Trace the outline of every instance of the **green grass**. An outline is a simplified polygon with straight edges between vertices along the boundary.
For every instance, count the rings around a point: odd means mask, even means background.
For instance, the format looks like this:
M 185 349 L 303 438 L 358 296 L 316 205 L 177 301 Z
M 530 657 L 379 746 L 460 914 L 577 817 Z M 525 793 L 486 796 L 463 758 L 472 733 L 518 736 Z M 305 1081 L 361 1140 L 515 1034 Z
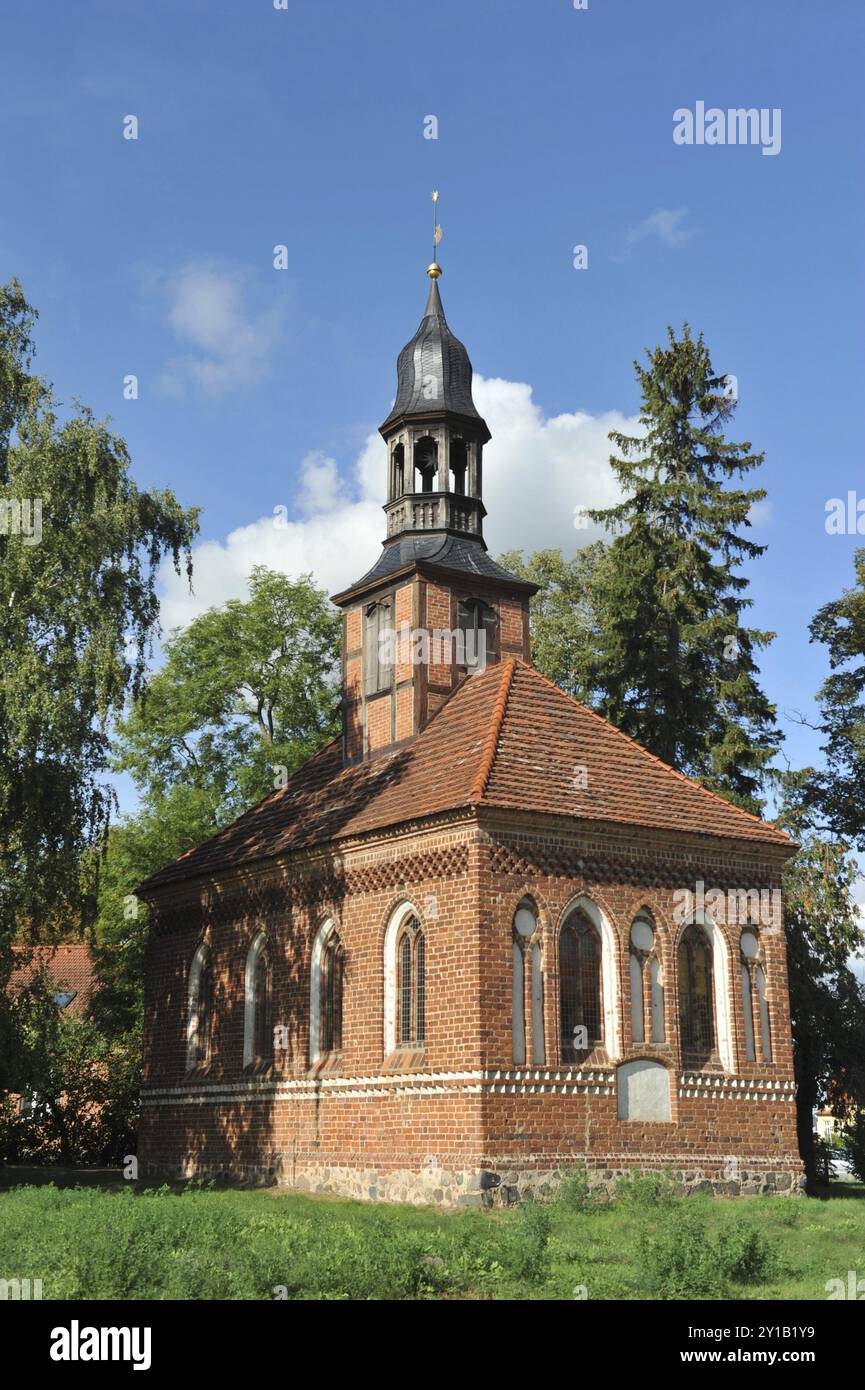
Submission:
M 850 1268 L 865 1276 L 865 1187 L 838 1184 L 828 1200 L 757 1198 L 723 1201 L 705 1197 L 677 1198 L 656 1181 L 640 1180 L 624 1187 L 612 1203 L 594 1202 L 576 1176 L 561 1200 L 508 1211 L 460 1211 L 376 1205 L 274 1192 L 187 1187 L 132 1190 L 120 1187 L 29 1185 L 0 1190 L 0 1278 L 42 1278 L 44 1299 L 273 1299 L 275 1288 L 291 1299 L 413 1299 L 424 1298 L 591 1299 L 826 1299 L 826 1280 L 845 1279 Z

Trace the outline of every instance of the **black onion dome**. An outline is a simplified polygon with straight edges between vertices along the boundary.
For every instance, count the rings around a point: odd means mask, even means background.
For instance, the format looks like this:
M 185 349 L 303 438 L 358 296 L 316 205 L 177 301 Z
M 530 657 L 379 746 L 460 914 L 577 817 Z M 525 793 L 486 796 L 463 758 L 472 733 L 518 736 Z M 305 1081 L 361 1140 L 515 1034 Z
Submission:
M 396 419 L 409 415 L 428 415 L 442 410 L 481 420 L 472 398 L 472 367 L 466 348 L 451 332 L 446 321 L 436 279 L 433 279 L 423 317 L 416 333 L 399 354 L 397 366 L 397 393 L 394 406 L 381 428 L 383 432 Z

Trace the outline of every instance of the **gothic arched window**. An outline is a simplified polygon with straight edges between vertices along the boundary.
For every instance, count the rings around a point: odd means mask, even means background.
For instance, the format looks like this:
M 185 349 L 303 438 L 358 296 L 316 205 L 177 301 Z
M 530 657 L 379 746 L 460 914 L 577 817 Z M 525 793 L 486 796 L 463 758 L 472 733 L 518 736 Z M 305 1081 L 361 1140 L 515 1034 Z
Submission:
M 244 1007 L 244 1066 L 272 1061 L 273 1051 L 272 995 L 272 976 L 269 950 L 264 932 L 258 932 L 252 942 L 247 955 L 245 974 Z
M 458 611 L 459 649 L 457 655 L 458 664 L 469 669 L 483 669 L 496 656 L 497 617 L 495 609 L 481 600 L 473 599 L 464 599 L 459 602 Z
M 747 1061 L 757 1061 L 758 1050 L 761 1062 L 772 1063 L 771 1034 L 764 967 L 761 962 L 760 942 L 756 927 L 749 925 L 743 929 L 740 938 L 740 957 L 743 1011 Z
M 213 1012 L 213 983 L 212 960 L 210 946 L 203 941 L 195 951 L 189 976 L 187 1038 L 187 1065 L 189 1069 L 207 1065 L 210 1060 L 211 1052 Z
M 600 935 L 585 913 L 578 909 L 568 919 L 561 930 L 559 938 L 560 1024 L 562 1054 L 564 1059 L 573 1060 L 591 1050 L 603 1040 L 602 1021 L 602 953 Z
M 696 925 L 690 925 L 683 931 L 678 950 L 678 977 L 681 1042 L 682 1050 L 694 1062 L 706 1062 L 715 1047 L 712 946 L 704 930 Z
M 658 954 L 655 926 L 650 912 L 643 907 L 635 918 L 630 931 L 629 946 L 632 1034 L 632 1043 L 639 1044 L 646 1042 L 646 1023 L 648 1015 L 651 1042 L 665 1041 L 663 978 Z
M 425 943 L 424 936 L 416 917 L 410 916 L 403 923 L 397 940 L 396 953 L 397 975 L 397 1026 L 396 1041 L 398 1046 L 419 1045 L 425 1041 Z
M 324 945 L 321 967 L 320 1050 L 322 1054 L 341 1050 L 343 1038 L 344 952 L 340 938 L 334 929 Z
M 530 1029 L 532 1058 L 533 1064 L 543 1064 L 545 1060 L 545 1043 L 543 1009 L 544 999 L 541 944 L 538 938 L 539 921 L 536 908 L 531 899 L 524 899 L 519 905 L 514 915 L 512 931 L 512 1050 L 514 1063 L 520 1065 L 526 1063 L 527 1055 L 525 983 L 528 977 L 530 984 Z

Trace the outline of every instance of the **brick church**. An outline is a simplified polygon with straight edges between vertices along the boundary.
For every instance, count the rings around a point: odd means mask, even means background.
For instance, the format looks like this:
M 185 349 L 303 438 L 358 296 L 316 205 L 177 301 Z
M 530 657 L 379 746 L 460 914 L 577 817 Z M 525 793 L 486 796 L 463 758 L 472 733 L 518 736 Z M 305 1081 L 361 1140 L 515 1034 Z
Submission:
M 470 357 L 445 320 L 435 262 L 422 322 L 399 356 L 396 401 L 380 430 L 386 445 L 386 540 L 373 568 L 333 599 L 343 613 L 343 732 L 275 791 L 206 843 L 150 877 L 139 891 L 150 907 L 140 1154 L 142 1173 L 224 1175 L 369 1198 L 475 1205 L 547 1190 L 562 1169 L 583 1168 L 601 1185 L 634 1170 L 669 1170 L 685 1188 L 732 1193 L 797 1191 L 800 1187 L 784 933 L 762 909 L 794 847 L 786 834 L 689 781 L 544 678 L 530 663 L 529 599 L 536 589 L 492 560 L 483 538 L 483 450 L 491 434 L 474 406 Z

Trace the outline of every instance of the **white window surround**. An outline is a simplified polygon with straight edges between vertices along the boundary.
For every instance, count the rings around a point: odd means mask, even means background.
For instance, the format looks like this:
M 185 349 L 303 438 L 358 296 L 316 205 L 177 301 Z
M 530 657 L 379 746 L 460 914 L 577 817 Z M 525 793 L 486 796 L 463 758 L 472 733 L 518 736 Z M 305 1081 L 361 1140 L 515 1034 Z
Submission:
M 678 947 L 682 936 L 689 926 L 696 925 L 702 928 L 708 937 L 712 948 L 712 968 L 716 1040 L 718 1053 L 724 1070 L 731 1073 L 735 1071 L 730 1013 L 729 990 L 729 947 L 723 931 L 705 912 L 699 911 L 692 914 L 682 926 L 676 944 L 676 956 L 678 960 Z M 680 980 L 677 988 L 682 989 Z
M 621 1032 L 617 1002 L 620 996 L 618 959 L 619 951 L 616 935 L 607 917 L 589 897 L 582 895 L 571 901 L 561 916 L 559 932 L 576 910 L 582 910 L 597 931 L 601 941 L 602 955 L 602 1002 L 604 1018 L 604 1046 L 610 1060 L 614 1061 L 621 1056 Z
M 313 944 L 310 977 L 310 1012 L 309 1059 L 310 1065 L 316 1064 L 321 1055 L 320 1039 L 321 1033 L 322 975 L 322 967 L 325 949 L 330 937 L 338 930 L 335 922 L 329 918 L 319 928 Z
M 243 1066 L 250 1066 L 255 1060 L 255 1027 L 256 975 L 258 962 L 262 952 L 267 946 L 267 936 L 263 930 L 259 930 L 254 937 L 250 946 L 246 960 L 244 986 L 244 1023 Z
M 202 941 L 197 948 L 190 967 L 188 987 L 187 1055 L 187 1070 L 196 1067 L 197 1039 L 199 1012 L 200 984 L 202 969 L 210 956 L 210 948 L 206 941 Z
M 420 923 L 420 915 L 414 904 L 407 900 L 397 906 L 389 918 L 384 940 L 384 960 L 383 964 L 384 990 L 384 1032 L 383 1043 L 385 1058 L 396 1050 L 397 1023 L 397 976 L 396 945 L 400 928 L 409 917 L 413 917 Z

